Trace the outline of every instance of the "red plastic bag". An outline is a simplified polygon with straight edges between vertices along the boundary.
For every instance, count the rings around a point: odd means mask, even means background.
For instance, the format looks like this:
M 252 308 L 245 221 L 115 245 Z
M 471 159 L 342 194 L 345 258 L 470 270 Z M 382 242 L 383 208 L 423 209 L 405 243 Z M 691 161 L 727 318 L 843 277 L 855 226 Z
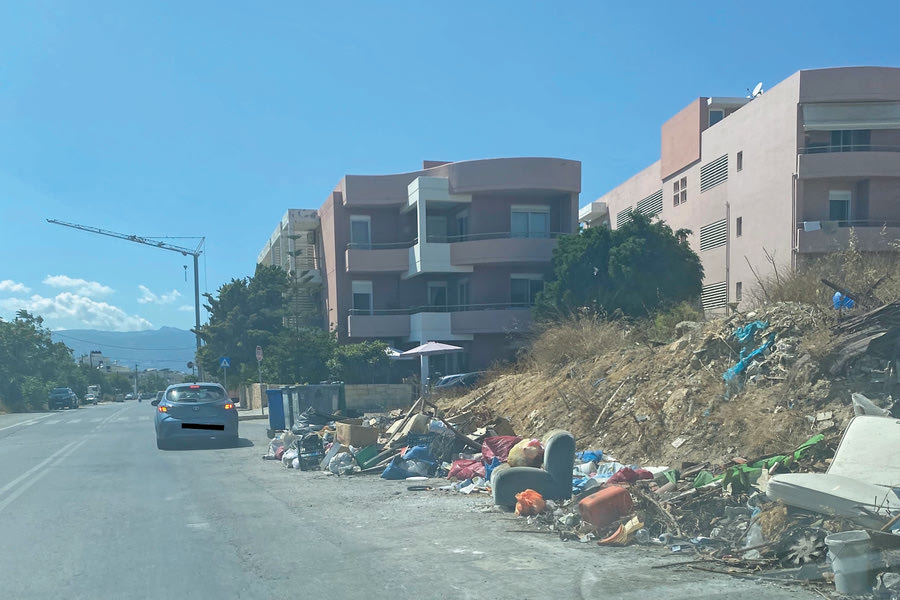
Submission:
M 461 459 L 453 462 L 448 475 L 448 479 L 455 478 L 462 481 L 472 478 L 476 476 L 485 477 L 485 467 L 479 460 L 465 459 Z
M 640 479 L 652 479 L 654 474 L 644 469 L 631 470 L 631 468 L 625 467 L 614 474 L 607 482 L 611 484 L 632 483 Z
M 546 504 L 541 494 L 531 489 L 527 489 L 515 495 L 517 501 L 515 514 L 519 516 L 527 516 L 537 514 L 544 511 Z
M 275 460 L 281 460 L 285 452 L 286 448 L 284 446 L 280 446 L 275 452 Z
M 490 464 L 495 456 L 502 462 L 506 462 L 510 451 L 522 438 L 517 436 L 492 436 L 484 439 L 482 446 L 482 454 L 483 460 L 486 464 Z

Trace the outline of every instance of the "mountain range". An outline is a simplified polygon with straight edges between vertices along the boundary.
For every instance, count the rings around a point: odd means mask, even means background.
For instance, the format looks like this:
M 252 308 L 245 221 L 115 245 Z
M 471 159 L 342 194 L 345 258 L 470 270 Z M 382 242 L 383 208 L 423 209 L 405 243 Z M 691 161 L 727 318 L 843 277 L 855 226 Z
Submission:
M 187 363 L 194 360 L 196 346 L 195 335 L 191 331 L 170 327 L 163 327 L 156 330 L 121 332 L 86 329 L 79 329 L 55 331 L 51 333 L 54 341 L 64 343 L 73 350 L 73 354 L 76 359 L 93 351 L 101 351 L 106 358 L 133 368 L 136 363 L 140 370 L 151 369 L 168 369 L 185 372 L 189 372 Z

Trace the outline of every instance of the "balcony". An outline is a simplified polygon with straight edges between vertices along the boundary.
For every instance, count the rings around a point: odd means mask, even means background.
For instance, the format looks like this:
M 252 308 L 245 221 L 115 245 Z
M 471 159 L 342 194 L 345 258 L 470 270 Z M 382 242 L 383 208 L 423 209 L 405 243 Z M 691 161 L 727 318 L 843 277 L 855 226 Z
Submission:
M 348 316 L 348 336 L 355 338 L 385 338 L 408 337 L 410 333 L 410 322 L 409 315 L 396 313 L 390 314 L 379 314 L 379 310 L 372 314 L 361 314 L 351 310 Z
M 521 237 L 508 232 L 497 233 L 477 234 L 447 238 L 450 243 L 450 264 L 457 265 L 503 264 L 526 263 L 549 263 L 558 238 L 566 233 L 551 232 L 544 237 Z
M 409 248 L 415 244 L 415 240 L 406 242 L 379 244 L 363 244 L 351 243 L 347 245 L 345 252 L 345 263 L 347 272 L 362 273 L 401 273 L 409 270 Z
M 440 306 L 422 306 L 399 309 L 377 309 L 370 312 L 366 311 L 350 310 L 348 318 L 348 336 L 353 337 L 403 337 L 410 341 L 445 340 L 471 340 L 475 334 L 523 332 L 528 330 L 532 322 L 530 306 L 522 304 L 505 303 Z
M 900 172 L 900 146 L 889 146 L 868 144 L 862 145 L 843 145 L 837 146 L 827 145 L 811 146 L 800 149 L 798 159 L 798 178 L 803 179 L 847 177 L 897 177 Z
M 803 254 L 821 254 L 839 251 L 846 248 L 849 242 L 851 230 L 855 232 L 859 249 L 864 252 L 874 252 L 896 250 L 891 244 L 896 244 L 900 239 L 900 221 L 870 221 L 813 221 L 801 222 L 797 232 L 797 252 Z

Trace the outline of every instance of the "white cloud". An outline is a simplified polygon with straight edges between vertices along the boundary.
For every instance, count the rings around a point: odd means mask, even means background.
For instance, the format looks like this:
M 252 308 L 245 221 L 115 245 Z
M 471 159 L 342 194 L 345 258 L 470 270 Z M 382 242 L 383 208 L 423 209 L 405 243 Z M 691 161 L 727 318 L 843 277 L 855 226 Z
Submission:
M 195 308 L 194 306 L 190 305 L 181 305 L 183 306 L 179 306 L 177 310 L 183 312 L 194 312 Z
M 173 302 L 182 295 L 178 291 L 174 289 L 170 292 L 157 295 L 144 285 L 138 285 L 141 295 L 137 301 L 142 304 L 168 304 Z
M 120 308 L 105 302 L 98 302 L 87 297 L 69 292 L 63 292 L 52 298 L 45 297 L 35 294 L 28 298 L 12 298 L 0 299 L 0 313 L 13 314 L 21 308 L 45 319 L 45 326 L 51 329 L 72 329 L 87 328 L 114 331 L 135 331 L 153 329 L 152 323 L 137 315 L 129 315 Z
M 43 283 L 52 287 L 71 289 L 76 295 L 83 296 L 105 296 L 113 293 L 113 289 L 98 282 L 75 278 L 71 278 L 65 275 L 56 275 L 52 276 L 48 275 L 43 281 Z
M 28 293 L 31 291 L 28 287 L 21 283 L 10 280 L 4 280 L 0 282 L 0 291 L 14 293 Z

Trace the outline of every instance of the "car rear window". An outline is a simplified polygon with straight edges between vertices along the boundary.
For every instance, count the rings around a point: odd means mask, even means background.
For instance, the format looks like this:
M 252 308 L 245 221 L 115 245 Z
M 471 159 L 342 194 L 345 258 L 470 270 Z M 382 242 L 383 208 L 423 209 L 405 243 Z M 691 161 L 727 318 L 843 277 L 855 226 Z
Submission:
M 166 392 L 166 400 L 173 402 L 204 402 L 222 400 L 227 399 L 224 390 L 217 386 L 195 385 L 173 388 Z

